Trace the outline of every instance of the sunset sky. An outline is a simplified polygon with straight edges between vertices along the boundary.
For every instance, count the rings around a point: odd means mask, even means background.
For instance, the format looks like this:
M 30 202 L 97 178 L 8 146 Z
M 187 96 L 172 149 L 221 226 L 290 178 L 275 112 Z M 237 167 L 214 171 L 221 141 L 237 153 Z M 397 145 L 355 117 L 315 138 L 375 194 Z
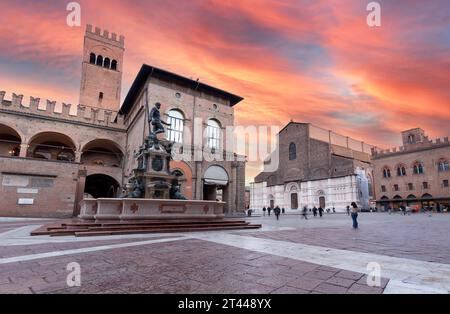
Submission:
M 236 107 L 236 125 L 284 125 L 292 119 L 299 122 L 309 122 L 382 147 L 400 145 L 400 130 L 421 126 L 432 137 L 450 136 L 450 1 L 390 0 L 379 1 L 382 7 L 382 27 L 370 28 L 366 22 L 368 0 L 188 0 L 79 1 L 82 9 L 82 26 L 72 28 L 66 25 L 66 6 L 69 1 L 42 1 L 2 0 L 0 4 L 2 15 L 0 26 L 0 90 L 7 91 L 8 97 L 14 91 L 25 95 L 27 103 L 30 95 L 73 103 L 78 101 L 84 29 L 87 23 L 124 35 L 126 47 L 124 69 L 123 98 L 128 90 L 141 65 L 145 63 L 190 77 L 242 96 L 246 99 Z M 251 178 L 258 172 L 257 165 L 250 164 L 246 175 Z

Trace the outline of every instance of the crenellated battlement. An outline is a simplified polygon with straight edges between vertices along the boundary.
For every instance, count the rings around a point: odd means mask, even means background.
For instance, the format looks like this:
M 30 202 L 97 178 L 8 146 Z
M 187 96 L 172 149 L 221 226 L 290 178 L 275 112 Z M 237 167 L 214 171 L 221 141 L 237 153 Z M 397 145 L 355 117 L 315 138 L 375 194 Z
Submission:
M 29 96 L 29 100 L 28 104 L 23 103 L 25 98 L 23 94 L 11 93 L 11 100 L 6 100 L 6 91 L 0 91 L 0 111 L 2 109 L 19 113 L 29 114 L 79 122 L 87 123 L 101 126 L 105 126 L 117 128 L 124 128 L 124 124 L 123 117 L 116 111 L 82 105 L 74 105 L 62 102 L 60 103 L 47 99 L 44 101 L 37 97 Z
M 125 41 L 125 37 L 122 35 L 119 36 L 115 33 L 111 33 L 107 30 L 102 30 L 101 28 L 97 27 L 94 28 L 92 25 L 88 24 L 86 28 L 86 35 L 90 34 L 96 36 L 97 38 L 99 37 L 105 40 L 111 41 L 118 45 L 122 47 L 124 47 Z
M 422 142 L 415 143 L 392 148 L 388 149 L 382 149 L 372 148 L 372 157 L 377 158 L 386 157 L 392 155 L 412 152 L 420 150 L 428 149 L 437 148 L 444 146 L 450 145 L 449 137 L 439 138 L 434 139 L 430 140 L 428 136 L 425 136 Z

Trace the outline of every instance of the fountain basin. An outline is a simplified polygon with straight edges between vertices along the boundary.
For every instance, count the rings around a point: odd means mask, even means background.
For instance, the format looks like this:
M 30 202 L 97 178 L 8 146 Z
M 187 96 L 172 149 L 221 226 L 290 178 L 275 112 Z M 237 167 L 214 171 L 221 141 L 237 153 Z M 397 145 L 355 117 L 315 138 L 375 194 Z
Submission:
M 182 200 L 150 199 L 112 198 L 100 198 L 98 199 L 85 199 L 80 202 L 81 212 L 79 218 L 86 220 L 140 220 L 163 219 L 213 219 L 224 218 L 224 202 L 216 201 Z

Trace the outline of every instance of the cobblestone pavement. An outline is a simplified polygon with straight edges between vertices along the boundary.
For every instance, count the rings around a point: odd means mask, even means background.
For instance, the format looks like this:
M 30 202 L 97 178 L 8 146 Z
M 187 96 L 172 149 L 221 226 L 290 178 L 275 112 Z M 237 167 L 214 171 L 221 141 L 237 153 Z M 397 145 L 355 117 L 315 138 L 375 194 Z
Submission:
M 299 216 L 285 214 L 279 222 L 272 217 L 249 218 L 254 222 L 261 222 L 264 226 L 261 231 L 249 231 L 140 235 L 108 237 L 98 237 L 90 239 L 35 237 L 27 237 L 27 225 L 39 225 L 37 221 L 21 222 L 0 222 L 0 293 L 222 293 L 226 294 L 241 293 L 291 293 L 295 294 L 316 293 L 393 293 L 410 292 L 435 279 L 432 274 L 439 274 L 439 284 L 425 287 L 427 292 L 447 292 L 450 284 L 449 257 L 449 239 L 450 215 L 420 216 L 390 216 L 386 214 L 364 214 L 360 216 L 361 229 L 357 231 L 351 230 L 350 223 L 345 215 L 327 215 L 321 219 L 301 220 Z M 404 263 L 409 272 L 397 278 L 396 268 L 382 278 L 380 287 L 369 287 L 363 266 L 365 259 L 379 258 L 393 265 Z M 68 288 L 66 281 L 68 275 L 67 264 L 77 262 L 81 267 L 81 287 Z M 398 278 L 408 278 L 408 286 L 404 286 Z

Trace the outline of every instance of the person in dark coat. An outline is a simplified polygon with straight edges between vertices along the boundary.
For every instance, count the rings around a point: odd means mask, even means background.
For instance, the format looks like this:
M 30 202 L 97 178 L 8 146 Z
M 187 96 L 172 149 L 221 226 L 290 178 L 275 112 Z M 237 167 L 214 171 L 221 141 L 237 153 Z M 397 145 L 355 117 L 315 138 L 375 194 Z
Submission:
M 285 214 L 285 209 L 284 206 L 281 210 L 282 214 Z
M 313 210 L 313 216 L 316 217 L 317 217 L 317 209 L 314 205 Z
M 350 206 L 347 206 L 347 215 L 350 216 Z
M 303 216 L 305 220 L 308 220 L 307 216 L 307 212 L 308 210 L 306 206 L 305 205 L 302 212 L 302 216 Z
M 267 208 L 268 214 L 269 217 L 271 214 L 272 208 L 270 207 Z
M 277 220 L 279 220 L 279 217 L 281 213 L 281 210 L 279 206 L 276 206 L 274 210 L 274 214 L 276 215 Z
M 324 211 L 322 207 L 319 207 L 318 211 L 319 213 L 319 215 L 322 219 L 323 213 Z
M 267 211 L 266 207 L 263 207 L 262 212 L 263 210 L 263 216 L 267 215 L 266 214 L 266 209 Z

